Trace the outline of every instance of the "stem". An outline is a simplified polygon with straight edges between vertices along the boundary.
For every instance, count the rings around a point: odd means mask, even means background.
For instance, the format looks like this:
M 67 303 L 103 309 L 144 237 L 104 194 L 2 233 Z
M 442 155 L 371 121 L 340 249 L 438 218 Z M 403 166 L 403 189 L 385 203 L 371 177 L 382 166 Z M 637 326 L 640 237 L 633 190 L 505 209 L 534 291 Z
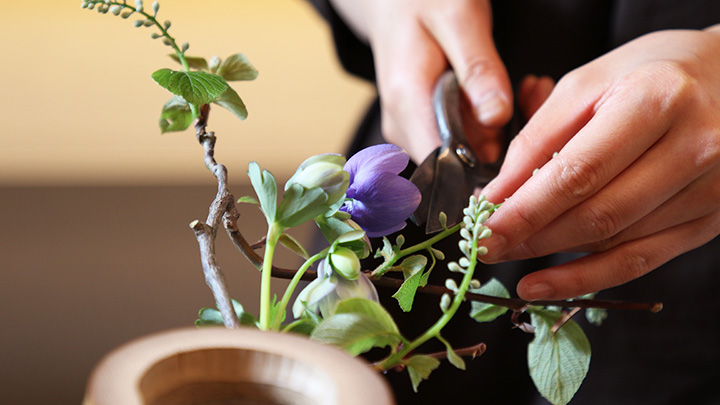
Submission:
M 285 312 L 290 299 L 292 296 L 298 284 L 307 270 L 313 263 L 327 255 L 329 248 L 327 248 L 306 260 L 300 268 L 295 273 L 284 293 L 283 297 L 279 304 L 277 311 L 279 313 Z M 276 317 L 271 328 L 274 330 L 279 330 L 281 325 L 281 317 Z
M 464 226 L 464 223 L 460 223 L 450 228 L 447 228 L 431 238 L 427 240 L 394 253 L 392 257 L 388 259 L 372 272 L 370 274 L 371 277 L 378 278 L 382 276 L 388 272 L 392 265 L 405 256 L 415 253 L 422 250 L 426 250 L 436 243 L 457 232 Z
M 419 337 L 403 347 L 403 348 L 383 361 L 380 365 L 383 369 L 389 369 L 400 363 L 403 358 L 404 358 L 416 348 L 432 338 L 439 336 L 441 331 L 453 317 L 464 300 L 466 292 L 470 285 L 477 262 L 477 247 L 478 249 L 477 239 L 478 235 L 474 232 L 471 245 L 470 263 L 464 275 L 460 285 L 450 306 L 436 322 Z M 464 222 L 450 229 L 458 228 L 464 226 Z
M 268 228 L 267 240 L 263 262 L 260 294 L 261 294 L 259 326 L 261 330 L 270 330 L 271 301 L 271 291 L 272 269 L 272 265 L 275 248 L 282 232 L 282 227 L 274 221 Z

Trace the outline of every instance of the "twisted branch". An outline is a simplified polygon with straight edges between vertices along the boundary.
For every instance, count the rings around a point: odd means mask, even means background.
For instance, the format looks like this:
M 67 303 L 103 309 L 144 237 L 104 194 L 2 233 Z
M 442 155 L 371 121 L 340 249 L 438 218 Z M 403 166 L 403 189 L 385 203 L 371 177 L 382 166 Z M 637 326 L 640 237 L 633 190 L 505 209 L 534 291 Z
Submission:
M 216 302 L 216 305 L 222 316 L 226 328 L 236 328 L 240 326 L 225 283 L 223 274 L 215 258 L 215 240 L 218 228 L 224 215 L 228 213 L 237 213 L 233 196 L 229 191 L 227 184 L 227 170 L 224 165 L 217 163 L 214 158 L 214 147 L 216 139 L 213 132 L 206 132 L 207 120 L 209 113 L 209 105 L 203 105 L 200 109 L 200 115 L 194 123 L 198 142 L 203 146 L 205 165 L 218 180 L 218 191 L 210 206 L 207 218 L 204 223 L 198 220 L 193 221 L 190 225 L 194 232 L 199 245 L 204 276 Z

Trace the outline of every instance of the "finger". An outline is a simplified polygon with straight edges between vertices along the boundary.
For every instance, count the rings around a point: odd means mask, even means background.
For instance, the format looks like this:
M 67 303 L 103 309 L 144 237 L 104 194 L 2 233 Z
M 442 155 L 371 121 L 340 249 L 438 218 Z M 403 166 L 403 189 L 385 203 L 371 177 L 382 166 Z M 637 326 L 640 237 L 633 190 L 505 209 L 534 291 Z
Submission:
M 492 262 L 540 230 L 563 213 L 591 197 L 631 164 L 657 141 L 669 128 L 671 118 L 665 115 L 649 122 L 645 115 L 637 112 L 647 108 L 654 112 L 663 106 L 653 105 L 653 100 L 632 95 L 638 89 L 631 86 L 616 89 L 602 102 L 593 103 L 590 109 L 596 111 L 591 119 L 576 135 L 565 133 L 548 125 L 544 133 L 537 132 L 532 128 L 520 135 L 521 143 L 529 143 L 516 150 L 526 150 L 526 160 L 539 161 L 547 151 L 554 149 L 559 150 L 559 154 L 547 163 L 512 195 L 488 221 L 488 225 L 493 231 L 493 236 L 486 242 L 490 253 L 482 259 Z M 534 117 L 546 118 L 541 115 L 545 110 L 543 105 Z M 562 92 L 554 91 L 551 97 L 566 97 Z M 564 101 L 573 104 L 573 98 L 568 96 Z M 660 104 L 664 101 L 657 99 L 655 103 Z
M 520 84 L 517 97 L 517 102 L 523 115 L 525 120 L 529 120 L 546 100 L 549 96 L 554 86 L 554 82 L 552 78 L 545 76 L 539 78 L 534 75 L 529 75 L 524 77 Z
M 491 9 L 488 1 L 464 1 L 422 15 L 423 22 L 444 51 L 459 80 L 461 86 L 467 95 L 479 122 L 488 127 L 500 127 L 508 122 L 512 114 L 512 91 L 510 81 L 506 70 L 495 47 L 492 32 Z
M 502 260 L 515 260 L 546 255 L 554 252 L 573 250 L 580 246 L 609 239 L 643 218 L 669 200 L 710 169 L 709 163 L 696 158 L 697 145 L 687 141 L 687 134 L 672 131 L 664 136 L 635 162 L 594 195 L 563 214 L 543 228 L 541 232 L 529 238 L 503 256 Z M 668 219 L 658 218 L 658 225 L 666 223 Z M 668 155 L 677 157 L 669 160 Z M 664 229 L 659 227 L 654 232 Z
M 667 228 L 676 226 L 710 214 L 715 211 L 720 211 L 720 169 L 716 168 L 709 173 L 699 178 L 651 213 L 613 237 L 596 243 L 577 247 L 577 251 L 604 251 L 628 241 L 641 238 L 651 234 L 659 232 Z
M 529 274 L 518 283 L 517 290 L 519 296 L 525 300 L 556 299 L 566 299 L 620 285 L 644 275 L 677 256 L 700 246 L 710 240 L 720 232 L 720 214 L 715 212 L 710 215 L 663 231 L 641 239 L 622 244 L 606 252 L 593 254 L 559 266 Z
M 374 41 L 374 50 L 378 87 L 381 98 L 383 134 L 386 140 L 402 147 L 407 151 L 415 163 L 421 163 L 441 142 L 437 131 L 431 99 L 434 84 L 440 75 L 448 66 L 441 48 L 420 24 L 417 20 L 403 20 L 404 26 L 396 28 L 391 35 L 383 36 L 383 40 Z

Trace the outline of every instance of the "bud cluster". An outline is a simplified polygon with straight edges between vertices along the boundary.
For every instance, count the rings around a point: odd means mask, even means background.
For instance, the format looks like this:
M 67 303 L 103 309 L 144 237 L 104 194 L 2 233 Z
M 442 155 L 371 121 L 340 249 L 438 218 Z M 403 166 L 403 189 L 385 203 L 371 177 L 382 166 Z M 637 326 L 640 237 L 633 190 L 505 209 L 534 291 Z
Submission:
M 490 229 L 483 225 L 497 206 L 487 201 L 483 195 L 479 199 L 472 195 L 469 200 L 469 205 L 463 211 L 464 215 L 463 220 L 464 226 L 460 231 L 461 239 L 458 244 L 460 251 L 465 255 L 456 262 L 455 261 L 448 263 L 448 269 L 452 272 L 466 274 L 471 264 L 471 260 L 475 260 L 472 255 L 472 247 L 476 245 L 476 255 L 483 255 L 487 254 L 487 247 L 477 245 L 478 241 L 490 237 L 492 233 Z M 441 299 L 440 306 L 444 313 L 446 312 L 451 302 L 449 295 L 446 292 Z M 458 291 L 457 283 L 452 279 L 447 279 L 445 284 L 446 288 L 456 294 Z M 479 281 L 473 279 L 471 282 L 471 288 L 479 288 L 480 284 Z
M 155 32 L 150 35 L 152 39 L 163 38 L 163 44 L 174 48 L 175 47 L 173 38 L 168 34 L 168 30 L 171 26 L 171 22 L 166 20 L 161 26 L 156 18 L 159 10 L 159 2 L 156 0 L 151 4 L 152 15 L 145 12 L 144 7 L 143 0 L 135 0 L 134 6 L 127 3 L 127 0 L 114 1 L 106 0 L 82 0 L 81 7 L 92 10 L 93 8 L 102 14 L 110 13 L 123 19 L 127 19 L 137 12 L 141 18 L 133 22 L 134 27 L 149 27 L 156 26 L 160 29 L 160 33 Z M 189 47 L 189 43 L 183 43 L 181 50 L 184 53 Z

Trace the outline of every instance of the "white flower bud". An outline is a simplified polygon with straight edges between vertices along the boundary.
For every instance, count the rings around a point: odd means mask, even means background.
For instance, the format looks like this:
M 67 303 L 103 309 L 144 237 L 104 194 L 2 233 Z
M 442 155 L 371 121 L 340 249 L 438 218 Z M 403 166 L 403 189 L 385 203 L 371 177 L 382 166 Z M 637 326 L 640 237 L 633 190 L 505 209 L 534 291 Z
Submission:
M 465 240 L 461 240 L 460 242 L 459 240 L 458 246 L 461 252 L 467 256 L 469 256 L 470 252 L 470 248 L 468 242 Z
M 483 246 L 479 246 L 481 247 L 478 247 L 477 252 L 478 255 L 485 255 L 489 252 L 488 251 L 487 247 Z
M 190 45 L 189 44 L 188 42 L 184 42 L 181 49 L 183 53 L 187 51 L 188 50 Z
M 144 21 L 142 20 L 138 20 L 133 23 L 133 24 L 135 27 L 139 27 L 143 26 Z
M 217 71 L 221 63 L 221 59 L 217 56 L 212 56 L 209 61 L 208 64 L 210 71 L 213 72 Z
M 465 228 L 463 228 L 460 230 L 460 234 L 462 238 L 466 240 L 470 240 L 472 237 L 472 236 L 469 231 Z
M 445 287 L 450 290 L 454 292 L 457 292 L 458 288 L 457 284 L 455 281 L 455 280 L 448 278 L 445 282 Z
M 166 30 L 170 28 L 171 26 L 171 21 L 167 20 L 165 20 L 163 25 Z
M 121 18 L 126 19 L 130 17 L 134 12 L 133 10 L 127 10 L 123 12 L 120 15 Z
M 440 301 L 440 307 L 443 312 L 447 312 L 451 303 L 451 299 L 449 295 L 447 294 L 443 294 Z
M 470 283 L 470 287 L 473 289 L 477 289 L 481 287 L 481 283 L 476 279 L 472 279 Z
M 438 216 L 439 222 L 443 228 L 444 229 L 448 228 L 447 227 L 447 215 L 443 212 L 441 211 Z
M 466 257 L 461 257 L 458 262 L 461 267 L 466 268 L 470 266 L 470 262 L 468 258 Z
M 464 273 L 464 269 L 456 262 L 452 262 L 448 263 L 448 268 L 451 272 L 455 272 Z
M 476 221 L 476 222 L 483 223 L 489 218 L 490 213 L 487 211 L 483 211 L 478 217 Z
M 154 22 L 150 19 L 148 19 L 144 21 L 143 24 L 145 27 L 150 27 L 154 25 Z
M 118 5 L 114 5 L 110 7 L 109 11 L 116 16 L 118 16 L 120 13 L 122 9 L 121 6 Z
M 323 154 L 314 156 L 304 161 L 285 186 L 286 191 L 293 184 L 298 184 L 308 189 L 319 187 L 329 195 L 326 204 L 330 206 L 338 202 L 345 195 L 349 182 L 349 173 L 343 170 L 343 166 L 345 163 L 345 158 L 341 156 L 332 154 Z
M 354 280 L 358 279 L 360 275 L 361 265 L 359 259 L 355 253 L 350 249 L 342 247 L 338 247 L 333 252 L 329 254 L 329 260 L 334 270 L 344 278 L 350 280 Z
M 490 228 L 485 227 L 485 229 L 483 229 L 478 238 L 479 239 L 485 239 L 491 236 L 492 234 L 492 232 Z
M 154 1 L 152 4 L 152 9 L 154 14 L 156 15 L 158 13 L 159 9 L 159 3 L 158 1 Z

